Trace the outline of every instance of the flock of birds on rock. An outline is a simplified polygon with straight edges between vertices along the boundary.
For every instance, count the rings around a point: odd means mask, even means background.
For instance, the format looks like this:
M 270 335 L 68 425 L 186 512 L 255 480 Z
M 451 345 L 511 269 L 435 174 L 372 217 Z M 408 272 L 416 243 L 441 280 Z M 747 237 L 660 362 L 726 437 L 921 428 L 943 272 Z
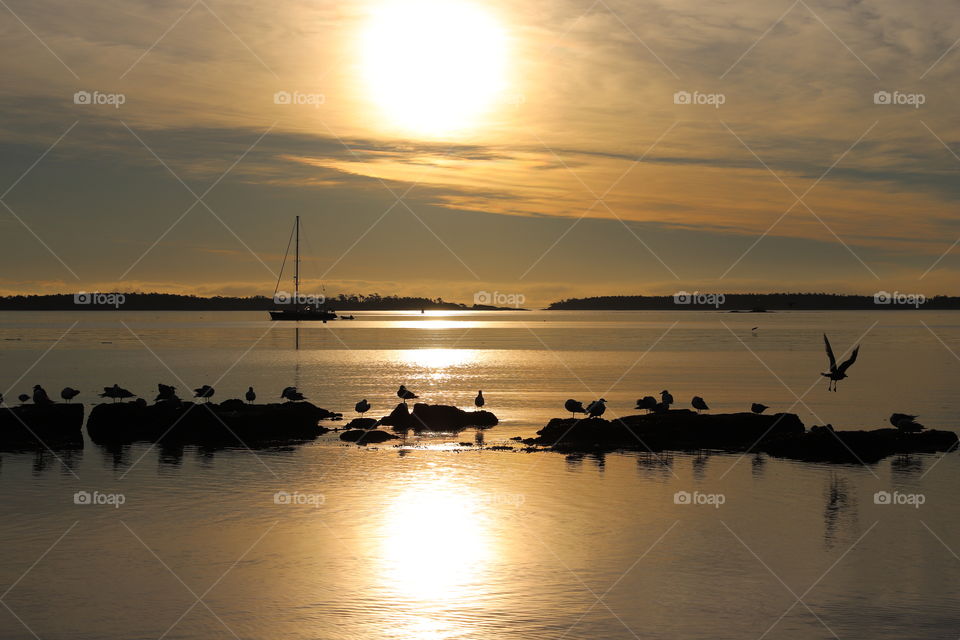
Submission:
M 853 349 L 849 358 L 838 365 L 828 337 L 824 333 L 823 338 L 830 370 L 819 375 L 828 378 L 828 391 L 837 392 L 837 382 L 848 377 L 847 370 L 855 363 L 859 352 L 860 344 Z M 564 406 L 574 419 L 578 413 L 591 418 L 598 418 L 606 412 L 606 398 L 598 398 L 584 407 L 582 402 L 572 399 L 565 400 Z M 660 401 L 652 396 L 645 396 L 637 400 L 635 409 L 644 410 L 648 413 L 666 413 L 674 403 L 674 397 L 666 389 L 660 392 Z M 888 421 L 901 431 L 912 433 L 921 431 L 926 428 L 916 421 L 917 415 L 893 413 Z M 22 405 L 32 400 L 35 405 L 49 405 L 54 403 L 40 385 L 34 385 L 32 395 L 20 394 L 18 398 Z M 138 397 L 134 393 L 115 384 L 104 388 L 99 397 L 115 401 Z M 180 398 L 176 394 L 176 387 L 159 383 L 155 402 L 168 401 L 180 402 Z M 282 391 L 280 397 L 291 402 L 305 401 L 306 396 L 293 386 L 287 386 Z M 194 389 L 193 397 L 207 402 L 215 395 L 215 389 L 208 384 Z M 395 395 L 405 404 L 408 400 L 419 399 L 417 394 L 401 384 Z M 698 413 L 709 410 L 709 406 L 701 396 L 694 396 L 691 400 L 691 405 Z M 81 392 L 76 388 L 65 387 L 59 395 L 67 404 Z M 364 399 L 356 403 L 355 410 L 361 416 L 371 409 L 371 404 Z M 751 403 L 751 413 L 761 414 L 770 407 L 760 403 Z M 485 399 L 481 389 L 473 401 L 477 410 L 485 406 Z M 252 386 L 245 393 L 245 401 L 252 403 L 258 398 Z M 0 405 L 4 398 L 0 393 Z

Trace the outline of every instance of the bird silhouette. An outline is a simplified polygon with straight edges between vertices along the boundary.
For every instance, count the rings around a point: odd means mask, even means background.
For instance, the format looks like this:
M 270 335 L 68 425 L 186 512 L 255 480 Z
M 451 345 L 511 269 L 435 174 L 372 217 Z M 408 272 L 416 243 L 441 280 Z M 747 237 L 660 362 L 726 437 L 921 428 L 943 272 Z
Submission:
M 668 390 L 662 390 L 661 393 L 661 404 L 665 407 L 663 408 L 669 409 L 669 406 L 673 404 L 674 400 L 673 396 L 669 392 Z
M 645 396 L 637 400 L 636 409 L 645 409 L 649 413 L 657 408 L 657 402 L 655 398 L 651 396 Z
M 305 395 L 298 391 L 296 387 L 287 387 L 281 392 L 281 397 L 287 399 L 288 401 L 295 402 L 302 401 L 306 399 Z
M 117 400 L 135 397 L 135 394 L 123 388 L 116 384 L 111 387 L 104 387 L 104 392 L 98 395 L 103 398 L 109 398 L 116 402 Z
M 485 404 L 485 400 L 483 396 L 482 390 L 480 390 L 474 401 L 475 407 L 480 410 Z
M 245 398 L 247 402 L 252 404 L 256 399 L 256 393 L 251 385 L 245 393 Z
M 571 417 L 574 418 L 576 413 L 587 413 L 583 406 L 581 402 L 573 399 L 569 399 L 565 402 L 564 406 L 567 411 L 571 412 Z
M 209 400 L 215 393 L 215 389 L 209 385 L 202 385 L 201 387 L 194 389 L 194 397 L 203 399 L 205 402 L 209 402 Z
M 853 365 L 857 358 L 860 346 L 859 344 L 854 348 L 850 357 L 838 366 L 829 340 L 825 333 L 823 336 L 826 352 L 829 360 L 830 369 L 829 373 L 821 373 L 820 375 L 828 378 L 828 391 L 837 391 L 836 385 L 838 381 L 847 377 L 846 372 L 849 367 Z
M 60 397 L 68 403 L 75 397 L 80 394 L 79 390 L 74 389 L 70 387 L 65 387 L 60 393 Z
M 599 417 L 603 415 L 606 409 L 605 404 L 606 400 L 603 398 L 601 398 L 591 403 L 590 402 L 586 409 L 586 413 L 592 418 Z
M 25 404 L 30 400 L 30 396 L 26 394 L 19 394 L 18 396 L 18 400 L 19 400 L 21 404 Z
M 769 407 L 763 404 L 759 403 L 752 403 L 751 407 L 751 411 L 755 414 L 762 414 L 765 410 L 769 408 Z
M 691 401 L 691 405 L 699 412 L 703 410 L 710 410 L 707 404 L 702 397 L 698 396 L 694 396 Z
M 365 399 L 364 399 L 356 403 L 355 408 L 356 412 L 362 416 L 365 413 L 370 410 L 371 406 L 369 402 Z
M 155 399 L 155 402 L 168 401 L 174 401 L 178 400 L 176 393 L 176 386 L 168 385 L 162 383 L 158 383 L 158 393 Z
M 4 400 L 3 394 L 1 392 L 0 394 L 0 405 L 2 405 Z
M 397 392 L 397 396 L 401 399 L 406 403 L 407 400 L 419 398 L 419 396 L 414 393 L 406 388 L 405 385 L 401 384 Z
M 891 424 L 903 432 L 912 433 L 919 432 L 925 429 L 925 426 L 915 421 L 918 416 L 914 415 L 897 413 L 893 413 L 890 417 L 889 420 Z
M 48 405 L 54 403 L 49 397 L 46 391 L 39 385 L 35 385 L 33 388 L 33 400 L 34 404 L 41 405 Z

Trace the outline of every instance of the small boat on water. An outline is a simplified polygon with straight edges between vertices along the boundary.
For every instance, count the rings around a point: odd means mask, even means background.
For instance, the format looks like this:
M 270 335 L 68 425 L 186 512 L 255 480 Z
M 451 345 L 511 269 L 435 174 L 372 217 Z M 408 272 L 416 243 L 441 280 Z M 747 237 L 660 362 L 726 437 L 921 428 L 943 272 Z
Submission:
M 284 307 L 269 311 L 272 320 L 279 321 L 326 321 L 337 319 L 337 314 L 332 310 L 326 308 L 324 299 L 313 296 L 300 296 L 300 254 L 299 250 L 300 240 L 300 216 L 296 216 L 293 234 L 295 238 L 294 283 L 294 291 L 292 296 L 279 291 L 280 281 L 283 275 L 283 266 L 281 269 L 274 296 L 274 303 Z M 289 251 L 289 242 L 284 258 L 285 265 Z

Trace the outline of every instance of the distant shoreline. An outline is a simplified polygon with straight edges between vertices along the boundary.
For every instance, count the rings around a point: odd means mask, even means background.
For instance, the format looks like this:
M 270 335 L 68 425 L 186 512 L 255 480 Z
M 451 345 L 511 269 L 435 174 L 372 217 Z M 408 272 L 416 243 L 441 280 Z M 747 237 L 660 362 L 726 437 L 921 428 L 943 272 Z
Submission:
M 810 293 L 776 293 L 756 294 L 683 292 L 670 296 L 606 296 L 567 299 L 548 305 L 547 310 L 649 310 L 654 311 L 713 310 L 726 312 L 821 311 L 923 310 L 960 310 L 960 297 L 950 296 L 927 297 L 923 295 L 881 291 L 871 295 L 849 295 Z

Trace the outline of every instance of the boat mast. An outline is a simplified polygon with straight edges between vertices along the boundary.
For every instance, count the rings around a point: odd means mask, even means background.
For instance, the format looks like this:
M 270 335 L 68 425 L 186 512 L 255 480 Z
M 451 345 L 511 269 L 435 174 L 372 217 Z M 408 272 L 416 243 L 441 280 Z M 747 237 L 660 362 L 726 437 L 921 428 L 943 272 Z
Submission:
M 297 304 L 299 300 L 299 269 L 300 265 L 299 244 L 300 215 L 299 214 L 296 218 L 295 228 L 296 230 L 296 242 L 295 265 L 295 272 L 294 276 L 295 292 L 294 300 Z

